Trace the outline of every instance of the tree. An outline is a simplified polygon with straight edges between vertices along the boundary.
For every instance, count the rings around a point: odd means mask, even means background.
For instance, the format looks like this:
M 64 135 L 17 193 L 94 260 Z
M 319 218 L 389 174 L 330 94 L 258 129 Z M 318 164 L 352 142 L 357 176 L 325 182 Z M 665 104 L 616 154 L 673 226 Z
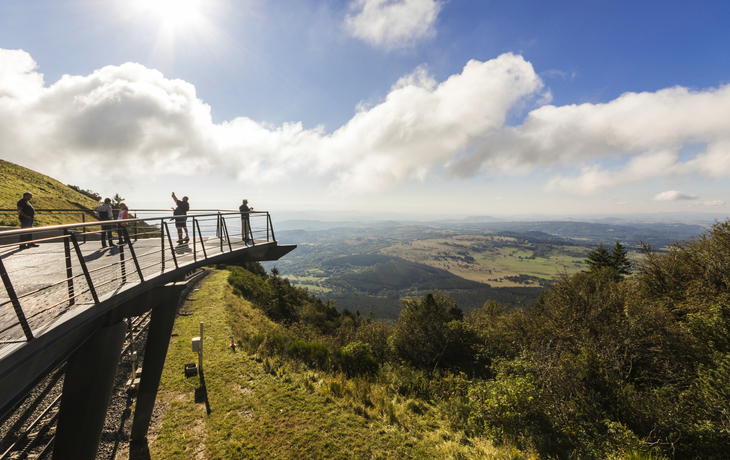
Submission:
M 631 273 L 630 269 L 632 265 L 627 256 L 626 248 L 618 240 L 611 252 L 601 244 L 595 249 L 588 253 L 586 261 L 590 268 L 590 272 L 596 272 L 607 268 L 611 268 L 615 270 L 619 278 Z
M 611 253 L 611 262 L 613 267 L 617 270 L 620 275 L 629 275 L 631 272 L 632 265 L 627 256 L 627 251 L 625 247 L 618 241 L 617 241 Z
M 68 184 L 68 187 L 92 199 L 96 201 L 101 201 L 101 195 L 91 190 L 84 190 L 79 187 L 79 186 Z
M 120 205 L 124 200 L 125 202 L 125 198 L 121 197 L 120 194 L 116 193 L 112 199 L 112 207 L 115 209 L 119 208 Z
M 436 291 L 435 294 L 429 293 L 421 300 L 415 299 L 402 300 L 402 310 L 400 314 L 393 338 L 394 349 L 400 358 L 407 360 L 419 367 L 437 367 L 441 364 L 446 365 L 454 364 L 454 361 L 463 359 L 465 354 L 461 346 L 459 334 L 460 330 L 458 323 L 462 323 L 463 313 L 449 296 Z

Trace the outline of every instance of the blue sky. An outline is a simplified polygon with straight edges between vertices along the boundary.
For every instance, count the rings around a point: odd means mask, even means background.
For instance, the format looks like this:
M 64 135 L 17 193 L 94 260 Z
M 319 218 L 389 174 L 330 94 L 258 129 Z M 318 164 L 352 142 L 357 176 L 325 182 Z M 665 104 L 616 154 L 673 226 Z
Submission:
M 28 0 L 0 5 L 0 157 L 105 195 L 122 194 L 133 208 L 166 207 L 170 191 L 189 195 L 194 207 L 236 207 L 245 196 L 258 210 L 359 212 L 398 216 L 442 216 L 539 214 L 566 215 L 697 211 L 725 215 L 730 211 L 730 193 L 725 185 L 730 174 L 730 62 L 727 51 L 730 3 L 718 1 L 440 1 L 430 0 L 270 1 L 188 0 Z

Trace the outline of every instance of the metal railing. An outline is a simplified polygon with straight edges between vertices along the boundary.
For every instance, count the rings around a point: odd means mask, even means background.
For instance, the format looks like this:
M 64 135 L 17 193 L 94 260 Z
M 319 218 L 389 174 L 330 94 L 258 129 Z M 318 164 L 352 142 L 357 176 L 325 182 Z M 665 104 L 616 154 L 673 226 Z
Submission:
M 137 210 L 135 219 L 106 221 L 0 231 L 0 275 L 5 290 L 0 289 L 0 346 L 33 340 L 62 316 L 73 312 L 80 307 L 91 308 L 105 299 L 133 286 L 178 269 L 226 253 L 276 241 L 269 212 L 251 212 L 245 218 L 238 212 L 191 213 L 186 216 L 159 216 L 164 210 Z M 21 250 L 19 240 L 22 235 L 31 235 L 37 247 Z M 176 226 L 179 222 L 187 227 L 189 240 L 180 241 Z M 111 233 L 115 246 L 102 247 L 102 243 Z M 157 216 L 140 217 L 148 212 Z

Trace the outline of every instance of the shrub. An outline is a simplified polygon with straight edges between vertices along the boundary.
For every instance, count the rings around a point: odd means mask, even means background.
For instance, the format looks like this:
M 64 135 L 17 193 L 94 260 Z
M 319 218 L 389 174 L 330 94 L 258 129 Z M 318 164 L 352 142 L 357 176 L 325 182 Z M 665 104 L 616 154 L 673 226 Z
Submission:
M 373 357 L 371 345 L 358 341 L 349 344 L 338 351 L 337 356 L 341 370 L 349 376 L 353 376 L 372 373 L 376 372 L 378 368 L 378 361 Z
M 463 359 L 465 350 L 459 333 L 462 329 L 460 324 L 449 324 L 453 321 L 461 323 L 463 314 L 454 301 L 447 295 L 442 294 L 437 291 L 435 294 L 429 293 L 422 300 L 410 299 L 402 301 L 402 309 L 392 339 L 394 350 L 399 358 L 410 362 L 419 367 L 435 368 L 440 366 L 447 367 L 457 361 Z
M 302 340 L 294 340 L 289 346 L 287 351 L 290 356 L 307 364 L 322 369 L 326 369 L 328 366 L 330 352 L 327 346 L 321 343 L 315 342 L 306 342 Z
M 241 296 L 252 302 L 256 306 L 260 307 L 267 304 L 272 295 L 272 291 L 265 280 L 250 271 L 240 267 L 231 266 L 228 282 L 232 286 L 234 294 Z

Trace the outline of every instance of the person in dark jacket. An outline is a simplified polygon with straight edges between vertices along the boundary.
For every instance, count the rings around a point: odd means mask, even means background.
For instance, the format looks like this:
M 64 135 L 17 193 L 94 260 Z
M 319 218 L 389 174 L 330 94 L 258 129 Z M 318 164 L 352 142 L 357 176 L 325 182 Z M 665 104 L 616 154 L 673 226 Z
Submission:
M 175 220 L 175 224 L 179 237 L 178 244 L 189 242 L 189 237 L 188 230 L 186 225 L 187 217 L 177 217 Z M 188 201 L 188 197 L 184 196 L 182 200 L 178 200 L 174 191 L 171 195 L 177 206 L 177 207 L 173 209 L 173 214 L 176 216 L 186 216 L 186 215 L 190 208 Z M 185 233 L 185 238 L 183 238 L 183 229 Z
M 111 198 L 105 198 L 104 203 L 97 208 L 97 216 L 100 221 L 108 221 L 113 220 L 113 211 L 111 205 Z M 102 247 L 107 247 L 106 241 L 108 240 L 110 246 L 116 246 L 113 242 L 113 232 L 112 225 L 102 225 L 101 237 L 101 241 Z
M 33 225 L 35 211 L 30 202 L 33 196 L 31 192 L 25 192 L 22 199 L 18 201 L 17 206 L 21 228 L 31 228 Z M 20 236 L 20 250 L 32 247 L 38 247 L 38 245 L 34 243 L 26 243 L 33 240 L 33 235 L 29 233 Z
M 249 215 L 250 211 L 253 211 L 253 207 L 248 207 L 248 199 L 243 199 L 242 204 L 239 208 L 241 215 L 243 239 L 247 245 L 251 240 L 251 232 Z

